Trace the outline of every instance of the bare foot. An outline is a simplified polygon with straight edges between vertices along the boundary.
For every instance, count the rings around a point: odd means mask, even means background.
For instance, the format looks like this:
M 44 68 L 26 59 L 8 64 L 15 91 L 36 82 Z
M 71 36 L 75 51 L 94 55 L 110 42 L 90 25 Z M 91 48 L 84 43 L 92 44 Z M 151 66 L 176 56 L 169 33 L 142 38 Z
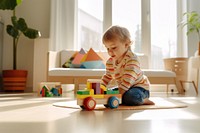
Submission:
M 147 98 L 145 99 L 144 100 L 143 106 L 144 105 L 155 105 L 155 103 Z

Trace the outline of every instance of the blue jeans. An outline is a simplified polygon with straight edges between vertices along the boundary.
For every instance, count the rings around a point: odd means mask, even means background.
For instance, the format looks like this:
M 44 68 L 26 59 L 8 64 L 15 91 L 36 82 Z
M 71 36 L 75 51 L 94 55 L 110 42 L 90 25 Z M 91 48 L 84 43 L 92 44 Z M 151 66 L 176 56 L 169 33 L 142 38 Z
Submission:
M 145 89 L 141 87 L 135 87 L 137 86 L 133 87 L 132 87 L 123 94 L 122 99 L 122 104 L 130 106 L 137 105 L 141 105 L 143 104 L 143 100 L 146 98 L 149 98 L 149 90 L 145 90 Z

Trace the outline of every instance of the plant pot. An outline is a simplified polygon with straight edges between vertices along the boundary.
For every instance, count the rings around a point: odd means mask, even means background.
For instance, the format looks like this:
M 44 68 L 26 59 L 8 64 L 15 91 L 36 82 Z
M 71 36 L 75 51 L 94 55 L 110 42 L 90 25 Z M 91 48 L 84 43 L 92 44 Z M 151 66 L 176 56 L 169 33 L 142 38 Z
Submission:
M 3 76 L 3 88 L 5 91 L 9 91 L 7 90 L 12 91 L 10 90 L 14 91 L 16 90 L 17 91 L 24 91 L 26 88 L 26 84 L 28 71 L 26 70 L 3 70 L 2 74 Z

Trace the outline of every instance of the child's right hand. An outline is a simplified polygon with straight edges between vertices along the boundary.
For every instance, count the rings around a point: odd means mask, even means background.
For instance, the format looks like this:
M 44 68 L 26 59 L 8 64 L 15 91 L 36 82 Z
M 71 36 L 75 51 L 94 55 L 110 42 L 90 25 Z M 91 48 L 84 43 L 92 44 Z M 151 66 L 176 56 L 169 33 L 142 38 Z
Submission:
M 120 89 L 117 88 L 113 88 L 112 90 L 116 91 Z

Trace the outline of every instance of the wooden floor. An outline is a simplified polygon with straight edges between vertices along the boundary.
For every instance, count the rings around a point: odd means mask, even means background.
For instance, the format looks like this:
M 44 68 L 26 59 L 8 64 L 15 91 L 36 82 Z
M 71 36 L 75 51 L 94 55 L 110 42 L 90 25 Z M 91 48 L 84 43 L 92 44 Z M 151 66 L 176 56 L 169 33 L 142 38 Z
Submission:
M 60 101 L 68 101 L 74 99 L 74 92 L 69 92 L 58 98 L 42 98 L 33 93 L 4 94 L 0 94 L 0 133 L 200 133 L 200 127 L 199 125 L 200 121 L 200 97 L 193 94 L 180 95 L 174 94 L 159 93 L 153 92 L 151 97 L 162 97 L 172 99 L 187 104 L 188 108 L 170 109 L 148 110 L 137 110 L 105 111 L 83 111 L 75 109 L 60 108 L 58 107 L 52 106 L 52 103 Z

